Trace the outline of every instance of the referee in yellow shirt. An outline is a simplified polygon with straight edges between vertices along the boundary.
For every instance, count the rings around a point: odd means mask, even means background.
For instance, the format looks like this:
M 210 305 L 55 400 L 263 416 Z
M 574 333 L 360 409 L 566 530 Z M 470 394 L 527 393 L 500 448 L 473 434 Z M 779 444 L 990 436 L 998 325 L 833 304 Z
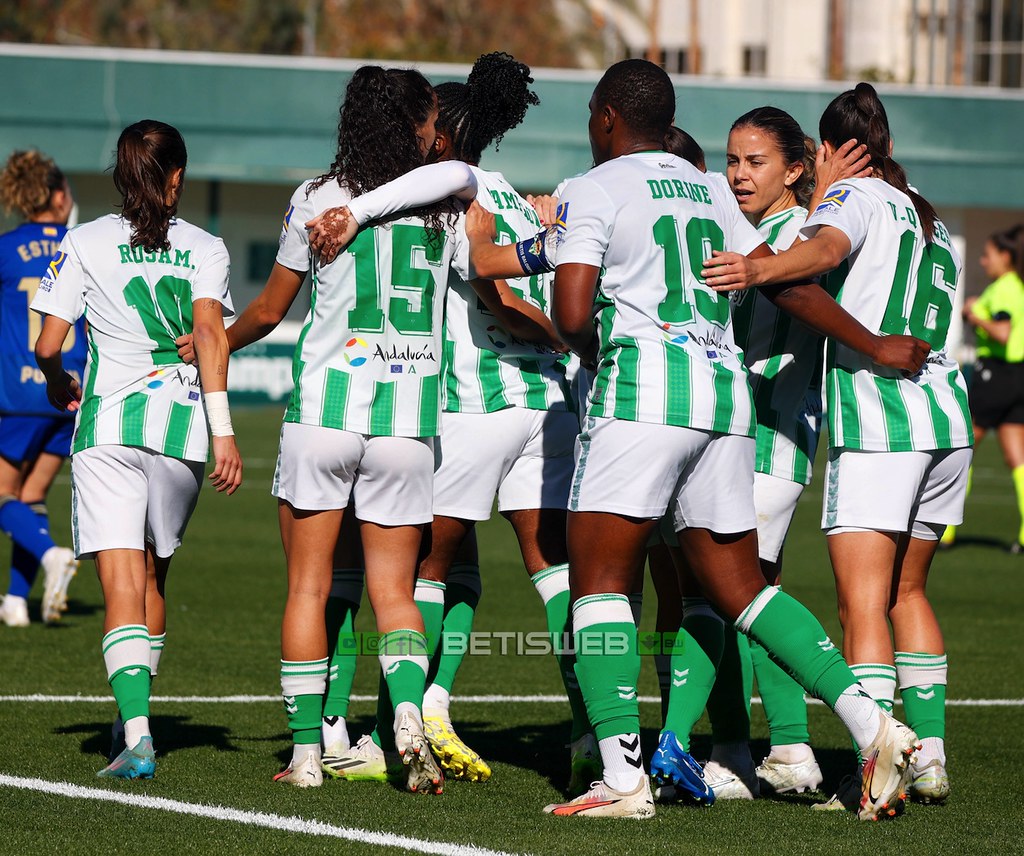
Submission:
M 1005 231 L 995 233 L 986 241 L 980 264 L 992 282 L 979 297 L 967 299 L 963 311 L 964 319 L 976 328 L 977 360 L 970 389 L 970 404 L 976 445 L 992 428 L 996 431 L 1005 461 L 1012 473 L 1022 524 L 1010 549 L 1014 553 L 1024 553 L 1024 280 L 1024 225 L 1017 225 Z M 944 545 L 951 545 L 955 537 L 954 527 L 948 527 L 943 537 Z

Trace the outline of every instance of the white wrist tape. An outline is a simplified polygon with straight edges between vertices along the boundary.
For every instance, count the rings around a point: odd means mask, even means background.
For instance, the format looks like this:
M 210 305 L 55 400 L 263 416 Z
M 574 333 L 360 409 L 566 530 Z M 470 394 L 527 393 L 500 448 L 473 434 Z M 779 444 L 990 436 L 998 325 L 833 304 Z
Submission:
M 228 401 L 228 396 L 226 391 L 204 393 L 205 407 L 212 436 L 234 436 Z

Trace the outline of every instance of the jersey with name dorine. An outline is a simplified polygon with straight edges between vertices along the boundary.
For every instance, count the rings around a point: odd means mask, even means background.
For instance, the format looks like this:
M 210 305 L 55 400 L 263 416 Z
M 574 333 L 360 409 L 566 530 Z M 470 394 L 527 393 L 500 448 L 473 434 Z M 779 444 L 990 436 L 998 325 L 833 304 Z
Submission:
M 743 351 L 753 395 L 757 422 L 755 471 L 802 484 L 810 483 L 822 416 L 821 383 L 823 346 L 821 337 L 788 314 L 780 310 L 757 289 L 753 288 L 733 293 L 733 319 L 736 341 Z M 808 213 L 804 207 L 794 206 L 763 219 L 757 226 L 766 243 L 777 252 L 787 249 L 795 242 Z
M 345 205 L 352 196 L 333 179 L 316 188 L 306 181 L 292 194 L 276 262 L 297 272 L 311 271 L 310 309 L 300 333 L 293 361 L 294 387 L 284 420 L 377 436 L 429 437 L 439 434 L 441 386 L 440 381 L 443 309 L 453 249 L 450 227 L 432 236 L 421 217 L 408 217 L 362 228 L 353 242 L 329 264 L 312 263 L 305 222 L 327 209 Z
M 179 218 L 172 220 L 167 235 L 171 249 L 152 252 L 131 245 L 132 225 L 113 213 L 73 229 L 65 237 L 50 272 L 40 282 L 32 308 L 40 313 L 57 316 L 72 324 L 84 315 L 88 325 L 88 356 L 83 393 L 72 446 L 73 453 L 99 445 L 120 445 L 147 448 L 159 453 L 191 461 L 207 461 L 209 444 L 208 429 L 198 369 L 181 361 L 174 339 L 193 330 L 193 302 L 209 298 L 221 304 L 226 317 L 234 314 L 228 289 L 229 256 L 222 240 Z
M 588 417 L 609 417 L 749 436 L 755 435 L 753 408 L 745 367 L 733 336 L 728 296 L 712 291 L 701 278 L 702 262 L 718 249 L 747 254 L 765 242 L 755 228 L 746 221 L 728 187 L 705 176 L 686 161 L 664 152 L 645 152 L 614 158 L 569 183 L 561 199 L 566 230 L 557 264 L 580 263 L 603 269 L 594 302 L 599 338 L 598 372 L 588 398 Z
M 462 218 L 457 227 L 455 256 L 449 283 L 444 330 L 443 409 L 448 412 L 488 413 L 514 406 L 537 410 L 572 410 L 573 406 L 567 375 L 570 359 L 545 347 L 521 341 L 511 335 L 487 309 L 468 282 L 474 277 Z M 542 226 L 535 212 L 500 173 L 471 167 L 478 180 L 477 202 L 496 216 L 497 244 L 505 245 L 533 237 Z M 509 287 L 522 299 L 544 312 L 549 312 L 551 274 L 542 274 L 507 280 Z
M 30 308 L 41 279 L 45 276 L 54 260 L 67 229 L 61 224 L 27 222 L 0 236 L 0 414 L 63 417 L 49 403 L 46 397 L 45 378 L 35 362 L 34 349 L 42 324 L 41 316 Z M 63 362 L 66 370 L 81 382 L 86 359 L 85 323 L 81 318 L 69 332 L 63 347 Z
M 873 363 L 869 358 L 830 339 L 826 345 L 826 405 L 831 447 L 879 451 L 937 450 L 972 446 L 973 437 L 965 384 L 957 362 L 949 356 L 947 339 L 954 295 L 963 265 L 944 225 L 936 220 L 933 242 L 927 243 L 911 198 L 879 178 L 848 179 L 830 187 L 823 200 L 800 231 L 809 238 L 825 225 L 838 228 L 851 240 L 851 254 L 823 283 L 840 305 L 870 331 L 885 335 L 912 335 L 927 341 L 932 348 L 923 369 L 912 377 Z

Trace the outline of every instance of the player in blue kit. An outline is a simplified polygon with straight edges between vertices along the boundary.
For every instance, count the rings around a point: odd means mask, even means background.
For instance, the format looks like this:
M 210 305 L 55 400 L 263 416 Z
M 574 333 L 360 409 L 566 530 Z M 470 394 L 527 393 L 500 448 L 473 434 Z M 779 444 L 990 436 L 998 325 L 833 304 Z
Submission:
M 9 589 L 0 608 L 0 620 L 10 627 L 29 625 L 27 598 L 41 564 L 46 574 L 41 616 L 46 623 L 56 622 L 65 608 L 67 587 L 78 566 L 70 549 L 56 546 L 50 535 L 45 495 L 69 453 L 74 421 L 70 414 L 55 415 L 46 398 L 45 379 L 36 366 L 33 349 L 41 328 L 41 317 L 28 309 L 42 277 L 61 262 L 58 251 L 74 201 L 66 177 L 53 161 L 37 151 L 16 151 L 9 157 L 0 175 L 0 197 L 7 212 L 17 210 L 26 222 L 0 237 L 0 527 L 13 541 Z M 81 378 L 87 354 L 84 319 L 74 327 L 65 344 L 64 360 L 69 372 Z

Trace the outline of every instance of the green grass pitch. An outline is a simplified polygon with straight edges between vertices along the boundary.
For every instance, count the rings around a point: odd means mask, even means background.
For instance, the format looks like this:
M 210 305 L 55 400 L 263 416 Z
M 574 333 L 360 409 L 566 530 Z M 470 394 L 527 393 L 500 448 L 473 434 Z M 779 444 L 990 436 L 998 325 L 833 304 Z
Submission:
M 280 703 L 154 703 L 152 724 L 158 755 L 157 779 L 147 783 L 102 783 L 93 776 L 104 763 L 113 704 L 13 701 L 14 695 L 109 695 L 99 654 L 103 606 L 92 566 L 85 564 L 71 587 L 69 611 L 60 626 L 48 629 L 38 622 L 38 589 L 29 604 L 35 623 L 25 631 L 0 627 L 0 775 L 311 820 L 366 831 L 361 842 L 19 788 L 0 778 L 0 853 L 397 853 L 406 850 L 367 842 L 371 831 L 409 837 L 409 852 L 442 842 L 455 854 L 459 845 L 535 854 L 1011 853 L 1024 851 L 1020 829 L 1024 760 L 1021 706 L 952 706 L 948 712 L 947 744 L 953 790 L 948 806 L 910 806 L 905 816 L 891 823 L 861 824 L 849 816 L 810 812 L 814 796 L 719 804 L 708 810 L 666 806 L 649 823 L 542 816 L 542 806 L 561 797 L 567 773 L 567 708 L 558 703 L 453 703 L 453 716 L 463 737 L 493 764 L 493 778 L 485 784 L 450 782 L 441 797 L 412 796 L 386 785 L 328 782 L 319 790 L 301 791 L 272 783 L 290 748 Z M 167 646 L 153 693 L 164 696 L 275 695 L 278 691 L 279 623 L 286 587 L 271 482 L 279 426 L 278 410 L 237 411 L 235 427 L 246 462 L 246 484 L 230 499 L 206 490 L 169 578 Z M 1023 699 L 1024 560 L 1002 549 L 1015 530 L 1016 514 L 1009 477 L 991 440 L 980 453 L 960 547 L 936 559 L 930 590 L 947 637 L 951 699 Z M 543 609 L 521 566 L 510 527 L 498 517 L 480 528 L 484 592 L 476 629 L 496 631 L 544 630 Z M 839 638 L 832 579 L 818 525 L 820 476 L 801 502 L 786 553 L 786 585 Z M 455 694 L 559 694 L 560 683 L 551 657 L 467 656 Z M 853 765 L 848 738 L 825 707 L 810 707 L 812 738 L 830 787 Z M 69 491 L 66 471 L 50 498 L 55 534 L 67 542 Z M 354 692 L 365 695 L 376 691 L 377 661 L 362 657 Z M 657 739 L 658 705 L 643 704 L 641 710 L 646 754 Z M 350 730 L 354 738 L 369 727 L 374 703 L 354 702 Z M 759 706 L 753 712 L 755 759 L 767 749 L 767 732 Z M 657 695 L 653 661 L 644 661 L 640 694 Z M 709 750 L 706 720 L 697 728 L 696 755 Z M 649 585 L 643 627 L 653 623 L 653 594 Z M 364 603 L 358 629 L 371 630 L 371 617 Z M 0 564 L 8 559 L 8 542 L 0 538 Z

